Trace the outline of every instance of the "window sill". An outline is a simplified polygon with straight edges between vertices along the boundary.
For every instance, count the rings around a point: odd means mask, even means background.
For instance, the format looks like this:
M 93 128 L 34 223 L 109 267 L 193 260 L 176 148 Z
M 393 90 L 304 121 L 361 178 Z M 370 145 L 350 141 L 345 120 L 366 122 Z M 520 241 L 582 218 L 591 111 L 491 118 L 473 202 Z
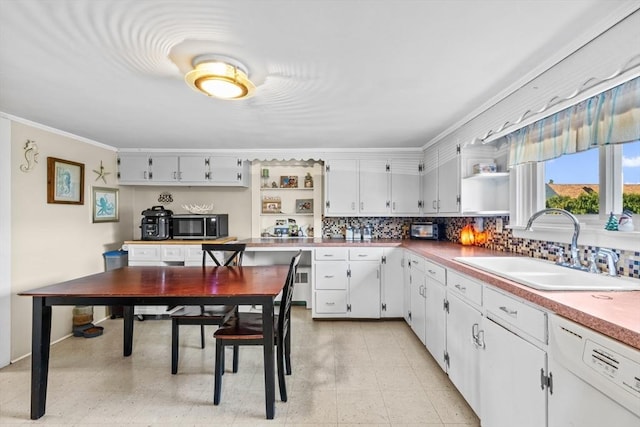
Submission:
M 610 231 L 589 226 L 581 223 L 581 227 L 578 241 L 578 245 L 611 248 L 636 252 L 640 246 L 640 231 L 627 232 L 615 231 Z M 514 237 L 519 238 L 537 240 L 541 240 L 564 243 L 570 243 L 573 235 L 573 228 L 569 226 L 560 226 L 538 225 L 534 225 L 533 230 L 525 231 L 523 226 L 514 226 L 510 227 Z

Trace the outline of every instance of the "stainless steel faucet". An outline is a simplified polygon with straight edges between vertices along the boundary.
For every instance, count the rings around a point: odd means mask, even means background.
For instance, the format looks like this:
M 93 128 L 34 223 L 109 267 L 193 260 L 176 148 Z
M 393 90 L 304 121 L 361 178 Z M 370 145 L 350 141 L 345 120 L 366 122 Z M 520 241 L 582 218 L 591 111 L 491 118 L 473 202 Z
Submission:
M 608 273 L 609 276 L 617 276 L 617 263 L 619 259 L 618 255 L 614 251 L 610 249 L 606 249 L 602 248 L 597 251 L 597 256 L 605 255 L 607 261 Z
M 580 262 L 578 252 L 577 242 L 580 230 L 580 225 L 576 217 L 571 213 L 563 209 L 553 208 L 546 208 L 534 213 L 529 219 L 525 228 L 525 231 L 532 229 L 533 222 L 539 217 L 548 213 L 556 213 L 561 214 L 567 217 L 572 221 L 574 228 L 570 249 L 571 255 L 571 263 L 565 266 L 577 269 L 583 270 L 587 269 Z

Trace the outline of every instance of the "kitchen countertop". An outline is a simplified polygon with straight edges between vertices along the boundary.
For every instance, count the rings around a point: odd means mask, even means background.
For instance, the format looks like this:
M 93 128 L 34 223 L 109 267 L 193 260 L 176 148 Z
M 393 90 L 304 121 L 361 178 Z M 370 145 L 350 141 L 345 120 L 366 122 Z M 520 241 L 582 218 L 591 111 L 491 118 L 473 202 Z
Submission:
M 463 246 L 457 243 L 433 241 L 389 239 L 375 239 L 371 241 L 347 241 L 343 239 L 311 238 L 252 238 L 238 241 L 250 247 L 333 247 L 343 246 L 378 247 L 401 246 L 444 266 L 456 270 L 537 305 L 635 348 L 640 350 L 640 291 L 609 292 L 603 291 L 539 291 L 455 261 L 454 257 L 467 256 L 518 256 L 514 253 L 498 251 L 472 246 Z M 161 241 L 129 241 L 124 244 L 199 244 L 205 241 L 183 240 L 165 240 Z M 227 243 L 235 238 L 231 237 L 216 241 L 206 241 L 219 243 L 223 240 Z

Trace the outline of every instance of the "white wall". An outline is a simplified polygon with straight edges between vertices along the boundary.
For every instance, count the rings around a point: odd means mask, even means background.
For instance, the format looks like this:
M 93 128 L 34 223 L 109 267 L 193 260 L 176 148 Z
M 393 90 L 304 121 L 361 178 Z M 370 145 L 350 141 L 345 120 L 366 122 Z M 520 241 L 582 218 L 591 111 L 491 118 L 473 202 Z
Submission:
M 164 192 L 170 193 L 173 199 L 172 203 L 164 204 L 165 209 L 172 210 L 174 214 L 184 214 L 189 213 L 181 206 L 190 204 L 203 205 L 213 204 L 214 213 L 229 213 L 229 235 L 242 239 L 251 237 L 252 216 L 251 211 L 251 188 L 227 187 L 197 187 L 169 186 L 165 187 L 157 186 L 138 186 L 128 187 L 122 186 L 122 190 L 126 188 L 132 192 L 132 235 L 134 240 L 140 240 L 140 222 L 142 218 L 141 212 L 155 205 L 162 205 L 158 200 L 159 195 Z
M 11 288 L 10 254 L 11 250 L 11 202 L 10 198 L 11 192 L 11 156 L 10 132 L 11 122 L 7 119 L 0 117 L 0 368 L 9 364 L 10 360 L 11 325 L 11 306 L 10 302 Z
M 11 265 L 11 359 L 15 360 L 31 352 L 31 298 L 16 295 L 19 292 L 94 273 L 104 271 L 103 252 L 120 248 L 122 241 L 131 238 L 131 199 L 131 192 L 127 189 L 120 190 L 120 223 L 92 223 L 92 186 L 117 187 L 116 174 L 116 152 L 108 147 L 37 125 L 11 120 Z M 47 204 L 47 156 L 83 163 L 85 167 L 84 205 Z M 72 307 L 53 307 L 52 342 L 61 339 L 72 332 Z M 24 145 L 27 139 L 36 141 L 39 148 L 38 162 L 33 170 L 27 173 L 20 171 L 19 166 L 24 163 Z M 108 173 L 107 182 L 97 181 L 93 169 L 99 169 L 101 160 Z M 93 319 L 97 321 L 105 317 L 105 308 L 96 307 Z

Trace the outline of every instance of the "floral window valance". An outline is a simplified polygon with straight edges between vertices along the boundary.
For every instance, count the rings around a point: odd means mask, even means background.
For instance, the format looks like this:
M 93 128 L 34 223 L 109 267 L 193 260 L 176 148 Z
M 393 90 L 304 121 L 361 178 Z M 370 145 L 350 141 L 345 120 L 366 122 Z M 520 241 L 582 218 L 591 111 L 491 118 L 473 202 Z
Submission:
M 523 163 L 545 161 L 562 155 L 583 151 L 603 145 L 631 142 L 640 139 L 640 76 L 585 100 L 575 105 L 518 130 L 506 136 L 510 146 L 509 167 Z

